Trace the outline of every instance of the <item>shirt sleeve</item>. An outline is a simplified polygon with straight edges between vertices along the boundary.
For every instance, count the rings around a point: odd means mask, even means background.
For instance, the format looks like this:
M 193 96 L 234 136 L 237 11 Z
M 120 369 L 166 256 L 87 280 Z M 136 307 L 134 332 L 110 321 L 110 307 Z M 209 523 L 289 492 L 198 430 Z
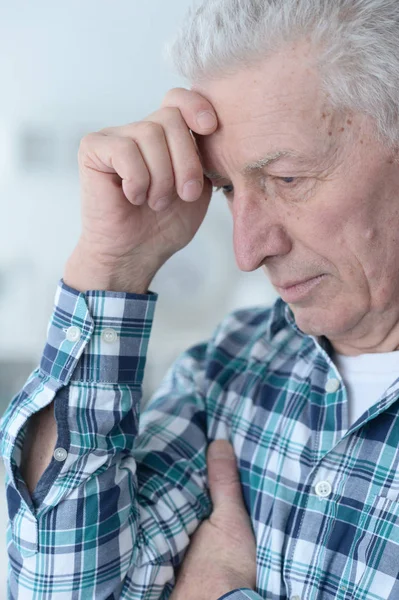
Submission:
M 7 501 L 9 513 L 8 546 L 10 566 L 9 597 L 27 600 L 48 596 L 62 600 L 167 599 L 173 589 L 175 568 L 180 564 L 191 535 L 201 521 L 209 515 L 211 506 L 206 484 L 206 420 L 203 388 L 207 345 L 203 344 L 184 354 L 168 374 L 156 396 L 140 418 L 141 391 L 148 344 L 157 296 L 93 291 L 82 294 L 60 280 L 40 366 L 31 374 L 22 390 L 14 397 L 1 422 L 0 445 L 6 468 Z M 52 460 L 31 497 L 20 474 L 21 452 L 29 418 L 53 401 L 55 408 L 58 437 Z
M 254 591 L 246 588 L 235 590 L 231 592 L 222 596 L 219 600 L 262 600 L 262 597 Z

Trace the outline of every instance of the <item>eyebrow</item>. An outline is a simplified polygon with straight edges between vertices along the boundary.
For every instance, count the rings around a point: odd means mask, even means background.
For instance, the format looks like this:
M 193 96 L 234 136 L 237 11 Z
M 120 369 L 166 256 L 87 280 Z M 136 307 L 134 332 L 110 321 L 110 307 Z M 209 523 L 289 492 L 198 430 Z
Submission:
M 262 170 L 264 167 L 274 163 L 283 158 L 289 158 L 304 159 L 304 157 L 295 152 L 291 150 L 284 150 L 280 151 L 277 151 L 255 161 L 249 163 L 245 165 L 241 171 L 243 175 L 249 175 L 254 172 Z M 216 180 L 229 179 L 215 171 L 208 171 L 204 169 L 203 171 L 205 176 L 209 179 Z

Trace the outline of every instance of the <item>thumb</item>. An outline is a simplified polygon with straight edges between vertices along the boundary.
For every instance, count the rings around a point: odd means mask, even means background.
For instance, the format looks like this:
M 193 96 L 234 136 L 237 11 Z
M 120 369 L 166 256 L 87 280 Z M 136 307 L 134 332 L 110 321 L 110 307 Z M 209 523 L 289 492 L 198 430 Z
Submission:
M 241 486 L 236 461 L 234 450 L 231 444 L 225 440 L 216 440 L 210 444 L 207 455 L 208 478 L 212 502 L 215 509 L 229 503 L 241 508 L 245 508 L 242 496 Z

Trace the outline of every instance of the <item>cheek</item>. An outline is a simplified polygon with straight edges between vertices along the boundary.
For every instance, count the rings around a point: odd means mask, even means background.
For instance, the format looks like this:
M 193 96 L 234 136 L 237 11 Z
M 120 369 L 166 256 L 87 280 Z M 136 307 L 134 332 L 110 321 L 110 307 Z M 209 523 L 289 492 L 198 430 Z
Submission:
M 393 240 L 385 226 L 369 224 L 377 219 L 359 211 L 355 218 L 348 218 L 341 226 L 341 230 L 329 236 L 330 259 L 338 270 L 341 279 L 351 291 L 371 299 L 372 305 L 380 310 L 386 308 L 399 291 L 399 282 L 396 276 L 399 255 L 397 251 L 398 243 Z
M 323 261 L 327 271 L 340 282 L 353 291 L 355 287 L 362 293 L 367 289 L 367 280 L 363 263 L 366 261 L 370 267 L 372 265 L 365 255 L 369 253 L 369 247 L 376 234 L 375 229 L 370 226 L 368 217 L 355 210 L 344 201 L 335 203 L 334 210 L 331 206 L 331 197 L 324 202 L 319 202 L 311 210 L 306 208 L 299 213 L 293 210 L 289 219 L 295 230 L 294 235 L 300 243 Z M 378 262 L 375 269 L 378 270 Z
M 389 245 L 383 241 L 378 245 L 376 244 L 369 248 L 367 256 L 364 262 L 364 267 L 374 305 L 380 309 L 386 309 L 393 301 L 396 302 L 399 295 L 399 279 L 398 274 L 399 254 L 397 245 Z
M 309 211 L 305 206 L 305 209 L 289 211 L 287 215 L 289 221 L 292 226 L 292 235 L 304 245 L 315 253 L 334 263 L 337 258 L 345 254 L 344 248 L 347 244 L 346 235 L 346 221 L 345 216 L 336 211 L 316 207 Z

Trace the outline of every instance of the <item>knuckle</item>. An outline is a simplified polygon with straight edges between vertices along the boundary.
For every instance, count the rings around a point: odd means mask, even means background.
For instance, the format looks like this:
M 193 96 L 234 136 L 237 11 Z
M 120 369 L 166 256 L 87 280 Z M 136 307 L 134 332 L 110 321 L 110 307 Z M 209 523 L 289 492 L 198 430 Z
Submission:
M 127 161 L 134 166 L 138 159 L 137 146 L 136 142 L 132 139 L 127 137 L 117 137 L 112 140 L 110 148 L 110 153 L 116 157 L 125 162 Z
M 93 132 L 87 134 L 82 138 L 81 138 L 79 146 L 79 153 L 83 152 L 88 149 L 92 147 L 92 146 L 98 138 L 100 134 Z
M 108 127 L 100 129 L 97 133 L 99 134 L 106 135 L 114 134 L 116 129 L 118 129 L 119 128 L 109 127 Z
M 177 96 L 188 91 L 183 88 L 179 87 L 177 87 L 169 90 L 168 91 L 165 95 L 162 102 L 162 106 L 167 106 L 175 100 Z
M 184 140 L 184 137 L 187 137 L 187 140 L 192 140 L 193 152 L 195 152 L 195 147 L 194 140 L 191 138 L 189 126 L 179 108 L 173 107 L 168 107 L 161 110 L 160 118 L 164 124 L 165 128 L 164 130 L 170 135 L 178 135 L 180 139 Z
M 136 145 L 135 141 L 128 137 L 117 137 L 116 139 L 115 137 L 115 142 L 118 146 L 119 149 L 124 152 L 128 152 L 134 150 L 136 146 Z
M 95 153 L 98 146 L 99 139 L 101 138 L 101 134 L 95 132 L 91 132 L 93 133 L 86 134 L 80 141 L 77 154 L 77 160 L 80 165 L 84 164 L 86 157 L 93 153 Z
M 162 125 L 156 122 L 152 121 L 141 121 L 139 124 L 140 135 L 142 136 L 149 137 L 154 139 L 159 140 L 164 138 L 164 131 Z
M 160 112 L 165 118 L 168 122 L 171 122 L 176 121 L 181 126 L 184 122 L 183 116 L 179 108 L 174 106 L 168 106 L 163 108 L 162 108 Z

